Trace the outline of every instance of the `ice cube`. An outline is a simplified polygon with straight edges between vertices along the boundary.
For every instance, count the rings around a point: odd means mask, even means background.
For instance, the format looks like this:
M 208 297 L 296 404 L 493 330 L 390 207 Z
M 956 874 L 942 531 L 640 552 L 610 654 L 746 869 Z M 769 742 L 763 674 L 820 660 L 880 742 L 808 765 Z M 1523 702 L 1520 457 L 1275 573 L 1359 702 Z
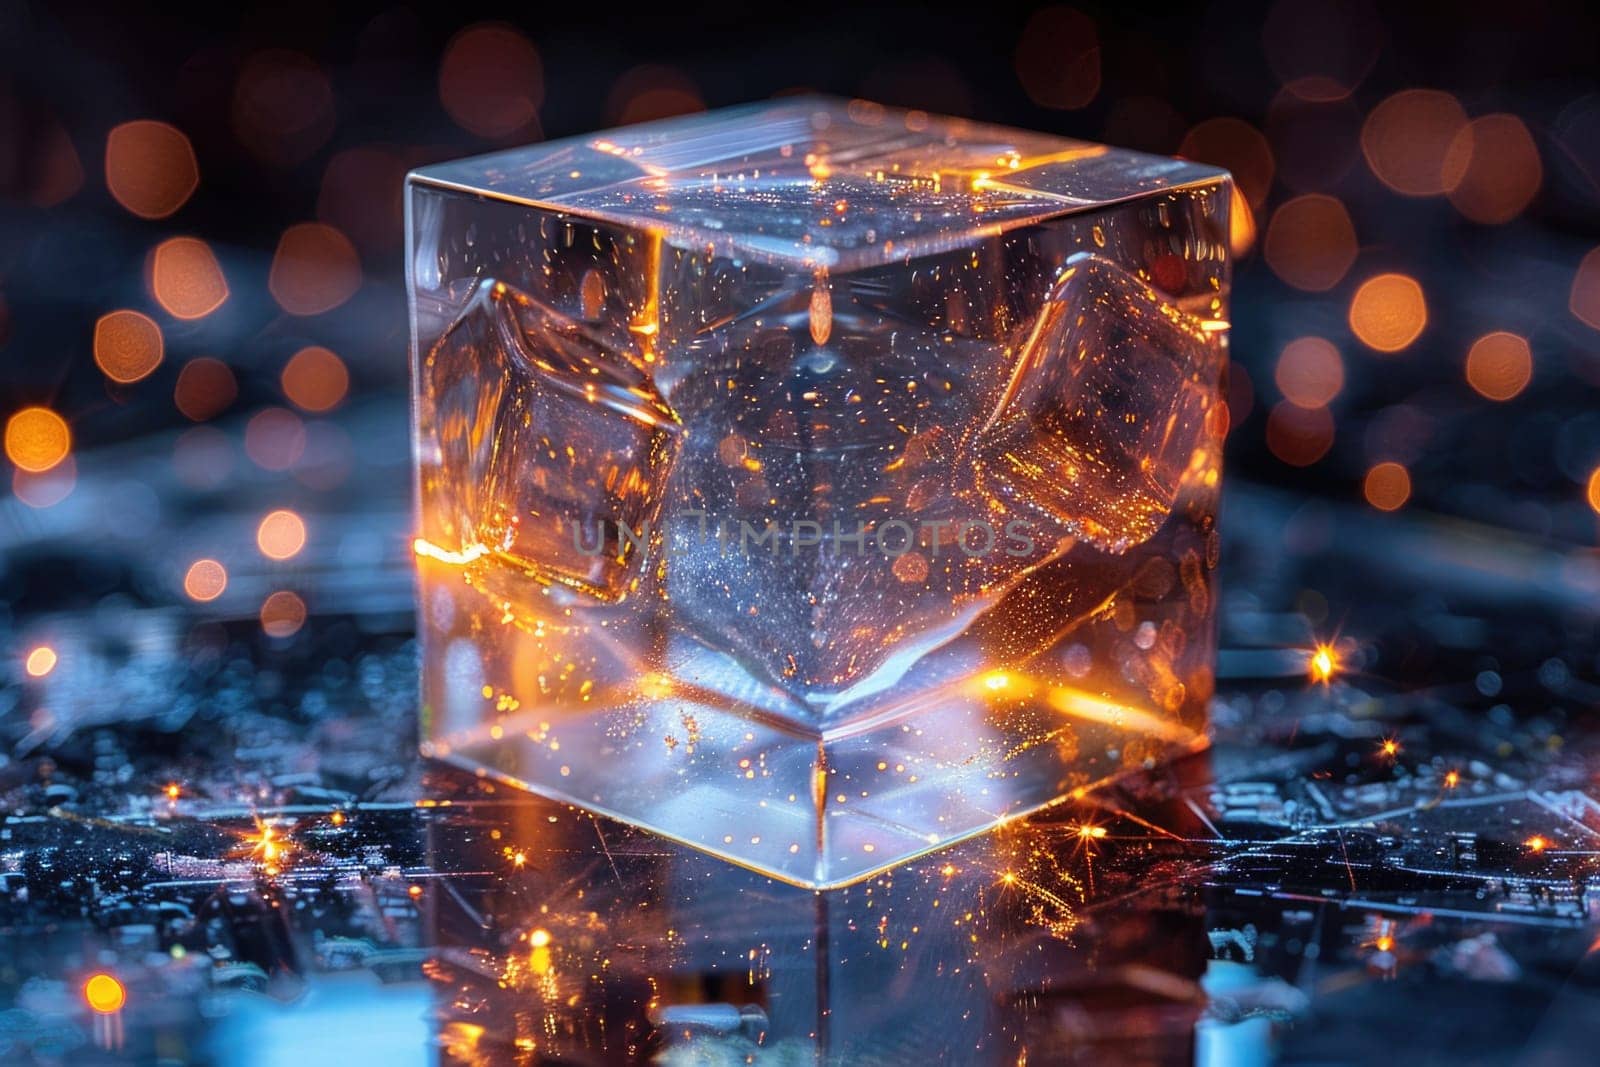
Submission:
M 437 442 L 437 472 L 424 472 L 424 488 L 433 525 L 424 535 L 472 561 L 470 573 L 513 601 L 526 600 L 528 586 L 558 584 L 612 603 L 638 588 L 668 474 L 681 439 L 679 420 L 635 361 L 602 345 L 589 327 L 498 281 L 484 280 L 463 312 L 426 358 L 429 388 L 420 402 L 431 406 L 431 439 Z
M 1218 352 L 1199 320 L 1181 311 L 1122 268 L 1091 253 L 1070 257 L 1020 352 L 1004 395 L 978 438 L 978 466 L 986 490 L 1010 507 L 1032 513 L 1107 551 L 1121 552 L 1154 536 L 1174 506 L 1183 477 L 1207 438 L 1207 421 L 1215 404 Z

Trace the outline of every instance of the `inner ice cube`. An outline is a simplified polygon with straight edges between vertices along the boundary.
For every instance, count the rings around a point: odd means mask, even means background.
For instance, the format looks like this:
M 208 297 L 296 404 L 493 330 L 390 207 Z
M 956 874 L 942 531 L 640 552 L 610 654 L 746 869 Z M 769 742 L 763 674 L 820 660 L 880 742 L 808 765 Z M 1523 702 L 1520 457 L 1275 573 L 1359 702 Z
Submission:
M 485 280 L 426 359 L 427 388 L 420 400 L 438 443 L 437 471 L 424 473 L 432 524 L 429 536 L 449 538 L 449 550 L 469 557 L 488 556 L 468 572 L 500 595 L 519 601 L 517 582 L 561 583 L 607 601 L 618 600 L 637 587 L 642 569 L 636 563 L 649 537 L 681 431 L 678 418 L 626 354 L 608 350 L 585 325 L 496 280 Z
M 953 626 L 1051 550 L 1014 528 L 1008 541 L 1004 517 L 984 506 L 972 463 L 960 462 L 961 439 L 975 432 L 1005 370 L 1007 357 L 999 343 L 940 333 L 854 300 L 848 277 L 832 284 L 824 275 L 695 340 L 686 353 L 695 370 L 673 387 L 670 398 L 690 430 L 670 488 L 664 564 L 668 594 L 676 612 L 694 632 L 813 706 L 832 705 L 911 645 L 926 651 L 955 633 Z
M 991 492 L 1106 550 L 1120 552 L 1151 537 L 1165 521 L 1178 496 L 1181 479 L 1208 438 L 1208 418 L 1218 411 L 1216 350 L 1201 321 L 1166 302 L 1148 285 L 1100 256 L 1082 253 L 1069 258 L 1021 351 L 1003 397 L 981 434 L 978 466 Z

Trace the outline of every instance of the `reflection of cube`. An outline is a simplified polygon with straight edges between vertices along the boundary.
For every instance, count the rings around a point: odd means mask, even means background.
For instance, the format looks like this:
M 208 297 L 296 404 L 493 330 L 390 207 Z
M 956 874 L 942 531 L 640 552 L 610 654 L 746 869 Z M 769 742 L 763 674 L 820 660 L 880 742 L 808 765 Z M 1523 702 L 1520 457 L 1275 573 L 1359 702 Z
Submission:
M 430 751 L 502 779 L 576 801 L 799 883 L 830 886 L 978 831 L 1173 750 L 1203 744 L 1210 670 L 1226 306 L 1229 180 L 1204 166 L 856 102 L 791 99 L 433 166 L 411 176 L 408 204 L 421 517 L 424 706 Z
M 1168 305 L 1152 288 L 1097 255 L 1081 254 L 1070 257 L 1024 348 L 1006 395 L 986 435 L 981 471 L 995 481 L 995 491 L 1020 506 L 1044 508 L 1080 537 L 1117 552 L 1148 538 L 1159 529 L 1178 496 L 1182 476 L 1208 439 L 1207 418 L 1220 405 L 1213 346 L 1199 321 Z

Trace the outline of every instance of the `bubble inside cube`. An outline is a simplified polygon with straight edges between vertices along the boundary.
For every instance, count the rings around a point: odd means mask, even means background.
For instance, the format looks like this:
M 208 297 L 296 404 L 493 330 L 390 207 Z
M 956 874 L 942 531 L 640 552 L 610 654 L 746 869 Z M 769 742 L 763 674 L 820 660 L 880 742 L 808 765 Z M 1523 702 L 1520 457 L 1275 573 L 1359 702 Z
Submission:
M 791 98 L 430 166 L 410 176 L 407 201 L 413 333 L 425 750 L 509 782 L 599 810 L 789 881 L 822 888 L 852 881 L 1168 755 L 1202 746 L 1211 694 L 1231 187 L 1225 173 L 1191 163 L 859 102 Z

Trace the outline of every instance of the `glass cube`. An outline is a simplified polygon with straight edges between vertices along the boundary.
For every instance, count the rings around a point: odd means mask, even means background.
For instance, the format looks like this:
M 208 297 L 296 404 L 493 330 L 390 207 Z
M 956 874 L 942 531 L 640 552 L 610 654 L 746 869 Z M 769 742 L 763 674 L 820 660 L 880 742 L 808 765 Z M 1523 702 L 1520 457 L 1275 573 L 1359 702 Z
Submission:
M 842 885 L 1177 752 L 1204 746 L 1212 666 L 1229 268 L 1227 174 L 1197 164 L 860 102 L 791 98 L 435 165 L 410 175 L 407 198 L 414 369 L 425 751 L 497 778 L 597 810 L 803 886 Z

